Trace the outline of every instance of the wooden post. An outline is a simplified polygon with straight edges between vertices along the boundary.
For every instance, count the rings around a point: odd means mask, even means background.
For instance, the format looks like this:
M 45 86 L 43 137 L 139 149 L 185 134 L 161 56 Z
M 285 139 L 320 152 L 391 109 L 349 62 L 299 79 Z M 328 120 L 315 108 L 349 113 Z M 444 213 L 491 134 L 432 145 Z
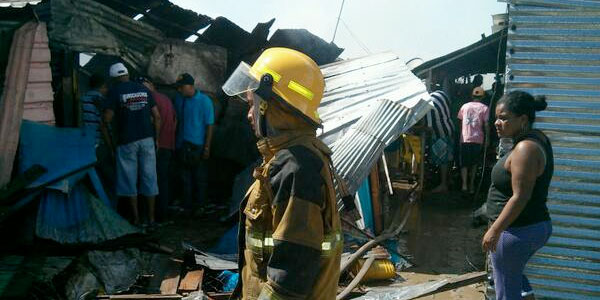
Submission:
M 373 211 L 374 227 L 375 234 L 379 234 L 383 231 L 382 208 L 380 196 L 380 186 L 378 170 L 378 164 L 375 164 L 371 171 L 369 176 L 371 192 L 371 198 Z
M 427 139 L 426 133 L 423 129 L 419 136 L 420 136 L 421 150 L 421 156 L 419 180 L 419 199 L 422 199 L 423 194 L 424 190 L 425 167 L 425 155 L 426 137 Z

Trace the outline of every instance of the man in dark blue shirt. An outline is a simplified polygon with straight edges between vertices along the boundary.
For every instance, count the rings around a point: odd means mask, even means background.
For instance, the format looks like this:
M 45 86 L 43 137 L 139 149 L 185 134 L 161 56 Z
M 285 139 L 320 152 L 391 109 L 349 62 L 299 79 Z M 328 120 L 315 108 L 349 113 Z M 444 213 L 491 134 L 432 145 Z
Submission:
M 206 95 L 195 89 L 194 84 L 194 79 L 190 74 L 184 73 L 179 76 L 176 83 L 178 94 L 175 99 L 175 108 L 178 120 L 176 138 L 176 148 L 182 168 L 182 176 L 184 203 L 184 207 L 190 209 L 201 204 L 206 197 L 207 181 L 207 172 L 205 160 L 209 158 L 210 154 L 210 147 L 213 133 L 214 115 L 214 110 L 212 100 Z
M 128 198 L 132 212 L 134 225 L 140 223 L 137 199 L 138 193 L 148 198 L 148 223 L 153 224 L 155 220 L 154 215 L 155 197 L 158 193 L 156 166 L 156 146 L 155 141 L 160 130 L 161 122 L 160 115 L 150 91 L 141 84 L 130 81 L 128 71 L 122 63 L 116 63 L 110 67 L 110 76 L 117 81 L 109 92 L 104 111 L 104 124 L 108 124 L 115 119 L 117 145 L 116 149 L 117 177 L 116 190 L 117 196 Z M 112 150 L 113 143 L 108 135 L 107 140 Z M 138 186 L 138 177 L 140 181 Z

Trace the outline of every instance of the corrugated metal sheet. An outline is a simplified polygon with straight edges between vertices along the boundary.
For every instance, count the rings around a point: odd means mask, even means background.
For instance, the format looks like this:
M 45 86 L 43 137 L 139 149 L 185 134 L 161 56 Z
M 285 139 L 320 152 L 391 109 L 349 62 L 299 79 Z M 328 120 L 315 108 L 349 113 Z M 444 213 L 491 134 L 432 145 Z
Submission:
M 143 22 L 136 21 L 100 3 L 90 0 L 80 0 L 76 1 L 64 0 L 53 0 L 36 5 L 35 12 L 44 20 L 49 17 L 49 36 L 53 47 L 57 48 L 83 52 L 90 52 L 118 56 L 137 70 L 146 70 L 149 58 L 157 43 L 163 40 L 165 36 L 161 31 Z
M 321 68 L 325 78 L 325 94 L 318 112 L 323 120 L 324 129 L 319 137 L 332 147 L 334 165 L 339 174 L 346 180 L 350 192 L 354 193 L 368 174 L 375 162 L 380 158 L 385 147 L 413 125 L 430 109 L 429 97 L 424 85 L 405 65 L 394 53 L 383 53 L 326 65 Z
M 538 252 L 530 261 L 526 271 L 537 297 L 564 299 L 600 299 L 600 291 L 600 24 L 600 2 L 584 0 L 514 0 L 510 2 L 509 19 L 509 31 L 507 49 L 507 90 L 524 90 L 536 95 L 547 95 L 549 106 L 547 110 L 538 114 L 536 127 L 542 129 L 550 137 L 554 147 L 556 168 L 548 201 L 554 228 L 554 232 L 547 245 Z
M 322 66 L 321 70 L 325 78 L 325 90 L 321 105 L 318 111 L 323 121 L 324 130 L 319 137 L 331 146 L 340 139 L 349 128 L 361 118 L 374 109 L 377 104 L 377 100 L 387 99 L 396 103 L 401 103 L 405 106 L 410 108 L 418 103 L 420 99 L 428 99 L 429 96 L 424 85 L 406 66 L 396 54 L 388 52 L 355 59 L 342 61 Z

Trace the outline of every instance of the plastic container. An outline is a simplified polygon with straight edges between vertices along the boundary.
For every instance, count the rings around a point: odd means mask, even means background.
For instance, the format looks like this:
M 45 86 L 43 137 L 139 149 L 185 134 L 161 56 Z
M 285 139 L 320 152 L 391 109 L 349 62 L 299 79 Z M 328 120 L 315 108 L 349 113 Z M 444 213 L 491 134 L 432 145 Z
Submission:
M 396 277 L 396 270 L 394 264 L 388 259 L 376 259 L 371 266 L 361 281 L 362 282 L 382 280 L 392 279 L 392 278 Z M 358 274 L 366 260 L 364 259 L 359 259 L 353 266 L 351 270 L 354 275 Z

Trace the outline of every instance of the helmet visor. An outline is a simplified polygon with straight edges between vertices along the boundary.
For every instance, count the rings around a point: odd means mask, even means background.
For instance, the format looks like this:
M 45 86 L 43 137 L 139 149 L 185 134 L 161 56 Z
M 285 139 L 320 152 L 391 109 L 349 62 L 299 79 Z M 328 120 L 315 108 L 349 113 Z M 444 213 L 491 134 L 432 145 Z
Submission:
M 252 91 L 252 92 L 258 89 L 260 83 L 258 77 L 253 75 L 254 72 L 249 65 L 244 62 L 241 62 L 222 87 L 222 90 L 229 96 L 238 96 L 247 102 L 246 96 L 247 92 Z

